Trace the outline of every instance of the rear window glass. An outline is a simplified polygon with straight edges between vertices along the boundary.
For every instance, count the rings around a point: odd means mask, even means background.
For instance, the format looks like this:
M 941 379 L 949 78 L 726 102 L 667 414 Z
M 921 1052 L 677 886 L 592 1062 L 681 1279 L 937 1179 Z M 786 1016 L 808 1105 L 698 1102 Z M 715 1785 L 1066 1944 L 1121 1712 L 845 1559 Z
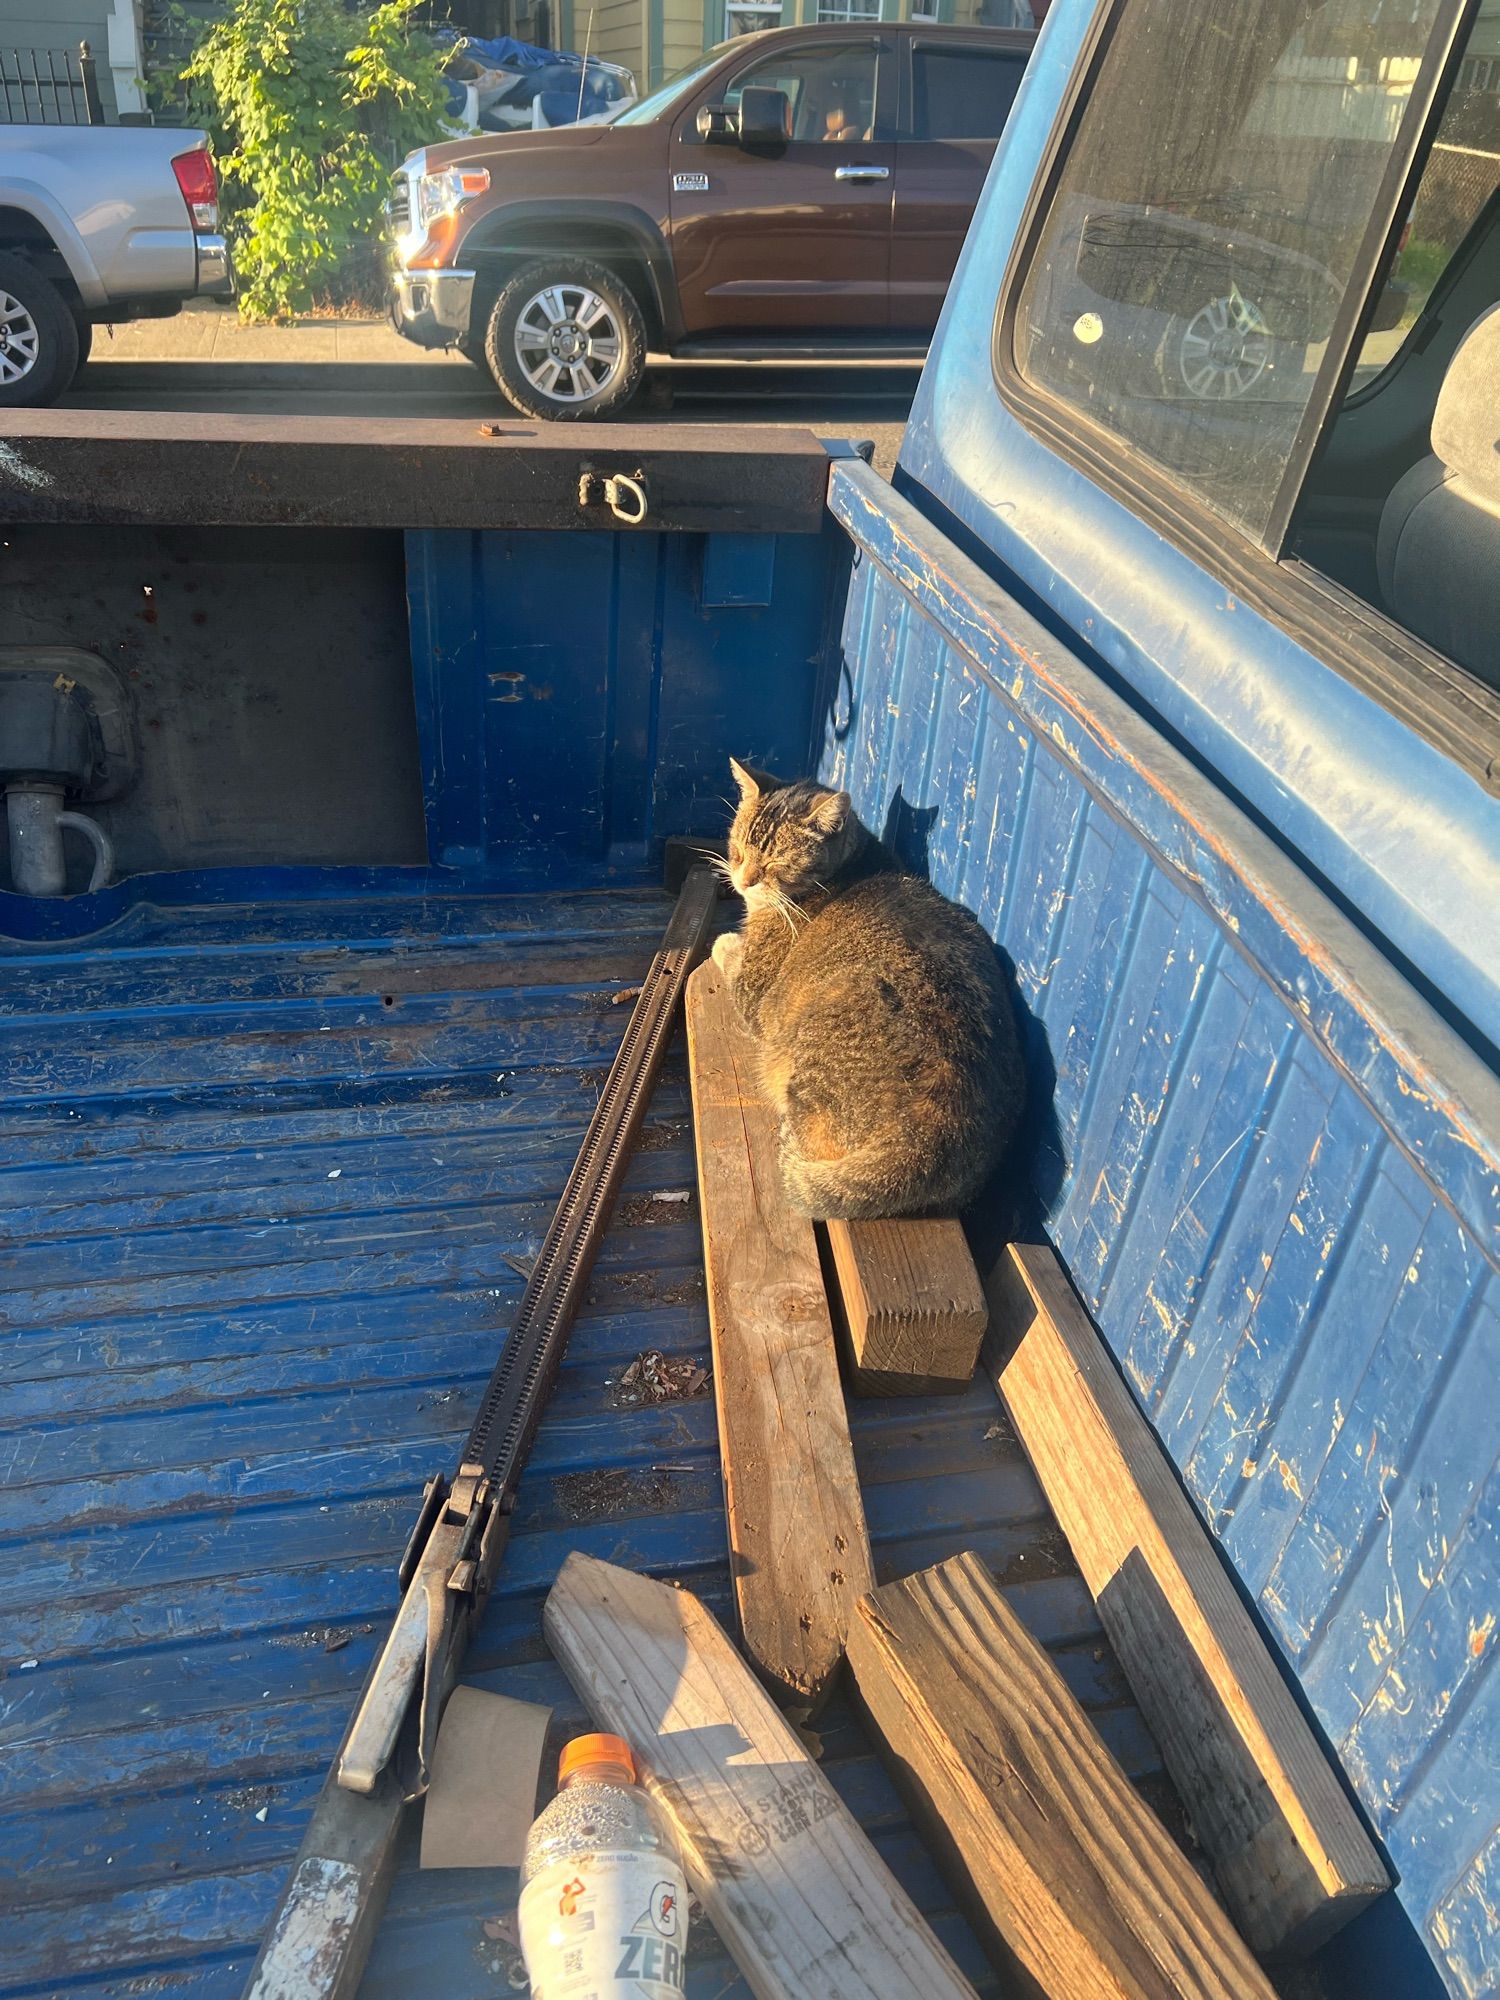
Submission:
M 1030 262 L 1015 319 L 1015 360 L 1023 376 L 1129 444 L 1253 539 L 1264 534 L 1421 65 L 1440 0 L 1372 7 L 1369 0 L 1265 0 L 1240 8 L 1203 7 L 1201 0 L 1125 0 Z
M 914 136 L 924 140 L 997 140 L 1002 132 L 1024 73 L 1024 59 L 974 48 L 941 50 L 916 48 L 913 53 L 914 101 Z

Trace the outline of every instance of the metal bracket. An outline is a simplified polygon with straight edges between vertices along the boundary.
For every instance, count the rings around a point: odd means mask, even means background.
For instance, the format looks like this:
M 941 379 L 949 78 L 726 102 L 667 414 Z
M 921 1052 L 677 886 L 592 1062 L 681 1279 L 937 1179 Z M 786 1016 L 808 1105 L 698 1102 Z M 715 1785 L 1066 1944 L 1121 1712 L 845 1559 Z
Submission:
M 586 467 L 580 473 L 578 493 L 580 508 L 604 506 L 622 523 L 633 526 L 643 524 L 650 510 L 645 471 L 609 473 Z
M 482 1467 L 466 1461 L 447 1493 L 440 1477 L 429 1480 L 400 1571 L 404 1597 L 339 1757 L 338 1782 L 343 1789 L 369 1795 L 394 1756 L 408 1712 L 416 1711 L 416 1775 L 406 1794 L 411 1799 L 425 1794 L 447 1680 L 443 1668 L 451 1624 L 460 1600 L 473 1597 L 482 1577 L 484 1549 L 492 1542 L 491 1523 L 498 1517 L 493 1486 Z

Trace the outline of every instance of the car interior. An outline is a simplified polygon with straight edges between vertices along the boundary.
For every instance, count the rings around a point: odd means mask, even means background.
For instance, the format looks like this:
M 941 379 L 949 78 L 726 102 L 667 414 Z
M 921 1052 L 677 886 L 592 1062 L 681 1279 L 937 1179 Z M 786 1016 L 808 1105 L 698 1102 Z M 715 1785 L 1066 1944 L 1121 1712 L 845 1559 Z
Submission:
M 1500 196 L 1497 186 L 1385 367 L 1359 370 L 1308 482 L 1288 552 L 1340 583 L 1493 688 L 1500 683 L 1500 317 Z

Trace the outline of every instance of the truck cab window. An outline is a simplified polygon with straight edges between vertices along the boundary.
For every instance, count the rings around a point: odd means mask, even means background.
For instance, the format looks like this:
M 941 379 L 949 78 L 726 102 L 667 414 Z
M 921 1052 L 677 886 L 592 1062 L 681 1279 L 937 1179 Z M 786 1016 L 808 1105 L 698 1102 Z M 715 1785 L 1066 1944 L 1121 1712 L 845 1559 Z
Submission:
M 951 49 L 918 46 L 913 49 L 913 136 L 920 141 L 997 141 L 1003 130 L 1025 70 L 1025 55 L 983 50 L 977 47 Z
M 867 40 L 859 44 L 824 46 L 771 56 L 739 73 L 724 98 L 732 108 L 746 86 L 782 90 L 791 104 L 793 142 L 853 143 L 873 136 L 876 96 L 876 53 L 873 41 Z
M 1335 319 L 1344 301 L 1438 11 L 1439 0 L 1372 9 L 1368 0 L 1268 0 L 1251 8 L 1205 8 L 1195 0 L 1122 0 L 1093 85 L 1088 114 L 1065 156 L 1028 263 L 1013 323 L 1014 361 L 1023 379 L 1146 462 L 1172 490 L 1184 490 L 1253 540 L 1265 537 Z

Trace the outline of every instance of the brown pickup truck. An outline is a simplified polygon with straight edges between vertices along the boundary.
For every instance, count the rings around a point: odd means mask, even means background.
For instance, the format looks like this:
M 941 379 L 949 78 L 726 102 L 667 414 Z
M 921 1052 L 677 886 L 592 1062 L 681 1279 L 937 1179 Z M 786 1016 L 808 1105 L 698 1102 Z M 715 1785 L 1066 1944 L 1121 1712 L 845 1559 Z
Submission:
M 395 177 L 389 206 L 394 240 L 393 318 L 398 331 L 423 346 L 456 347 L 490 372 L 511 403 L 537 418 L 598 418 L 620 409 L 640 384 L 648 351 L 686 358 L 900 358 L 923 352 L 1035 37 L 1022 31 L 876 23 L 772 30 L 731 40 L 608 123 L 461 140 L 412 154 Z

